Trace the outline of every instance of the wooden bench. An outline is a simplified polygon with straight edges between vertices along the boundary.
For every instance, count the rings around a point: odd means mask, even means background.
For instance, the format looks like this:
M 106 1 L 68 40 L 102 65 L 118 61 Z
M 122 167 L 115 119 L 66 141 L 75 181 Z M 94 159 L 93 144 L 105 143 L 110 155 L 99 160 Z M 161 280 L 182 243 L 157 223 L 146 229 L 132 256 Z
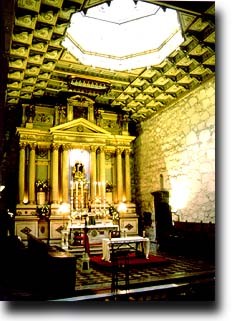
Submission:
M 214 259 L 215 251 L 215 224 L 211 223 L 175 221 L 172 231 L 169 236 L 168 236 L 164 245 L 164 249 L 170 250 L 179 254 L 196 255 L 202 256 Z
M 44 294 L 52 297 L 55 296 L 60 296 L 64 295 L 71 294 L 75 291 L 76 275 L 76 257 L 72 254 L 56 246 L 51 246 L 34 236 L 28 233 L 28 250 L 30 262 L 30 268 L 32 269 L 31 278 L 33 288 L 39 293 L 43 295 Z

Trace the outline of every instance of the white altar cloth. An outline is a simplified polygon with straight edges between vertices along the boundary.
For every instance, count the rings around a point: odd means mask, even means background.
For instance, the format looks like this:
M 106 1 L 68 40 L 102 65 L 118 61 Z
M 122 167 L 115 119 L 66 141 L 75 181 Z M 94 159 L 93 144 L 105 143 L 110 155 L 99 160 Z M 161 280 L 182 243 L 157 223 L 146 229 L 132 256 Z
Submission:
M 97 223 L 99 224 L 91 225 L 87 225 L 87 228 L 90 229 L 101 229 L 108 228 L 106 229 L 111 228 L 118 229 L 118 225 L 117 225 L 110 223 Z M 67 227 L 70 229 L 83 229 L 85 228 L 85 224 L 83 223 L 79 223 L 81 224 L 72 224 Z
M 103 253 L 102 260 L 110 261 L 110 251 L 112 247 L 112 246 L 116 245 L 120 246 L 121 245 L 126 245 L 134 244 L 138 243 L 143 245 L 144 254 L 145 254 L 147 260 L 149 257 L 150 246 L 150 242 L 149 238 L 145 237 L 137 236 L 127 236 L 129 237 L 111 238 L 112 239 L 107 238 L 103 238 L 102 241 L 102 251 Z

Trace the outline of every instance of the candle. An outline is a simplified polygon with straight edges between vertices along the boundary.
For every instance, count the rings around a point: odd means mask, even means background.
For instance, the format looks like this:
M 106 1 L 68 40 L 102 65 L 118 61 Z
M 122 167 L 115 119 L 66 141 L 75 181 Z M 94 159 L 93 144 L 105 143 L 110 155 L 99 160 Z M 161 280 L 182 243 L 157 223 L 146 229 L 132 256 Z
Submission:
M 71 205 L 70 203 L 71 211 L 73 210 L 73 184 L 72 180 L 70 184 L 71 186 L 71 192 L 70 201 Z
M 97 182 L 95 180 L 94 185 L 94 193 L 93 197 L 95 200 L 96 196 L 96 188 Z
M 100 184 L 102 183 L 99 182 L 97 183 L 98 187 L 98 191 L 97 192 L 98 196 L 100 196 Z
M 80 182 L 81 188 L 81 208 L 83 208 L 83 182 Z
M 76 187 L 76 195 L 75 200 L 76 206 L 76 210 L 78 210 L 78 182 L 75 183 Z

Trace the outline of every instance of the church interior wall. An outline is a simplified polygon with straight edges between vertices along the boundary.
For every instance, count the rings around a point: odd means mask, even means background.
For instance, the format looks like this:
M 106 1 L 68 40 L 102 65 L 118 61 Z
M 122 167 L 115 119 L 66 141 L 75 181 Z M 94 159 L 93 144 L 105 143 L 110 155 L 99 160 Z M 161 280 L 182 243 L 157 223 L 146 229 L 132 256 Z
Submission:
M 136 193 L 136 199 L 140 214 L 146 211 L 153 213 L 153 221 L 154 219 L 154 205 L 152 192 L 162 189 L 168 190 L 170 195 L 169 201 L 173 215 L 173 219 L 177 220 L 193 222 L 215 222 L 215 79 L 209 80 L 173 105 L 141 124 L 140 134 L 136 139 L 134 143 L 134 149 Z M 161 186 L 160 179 L 161 175 L 163 180 L 163 186 Z

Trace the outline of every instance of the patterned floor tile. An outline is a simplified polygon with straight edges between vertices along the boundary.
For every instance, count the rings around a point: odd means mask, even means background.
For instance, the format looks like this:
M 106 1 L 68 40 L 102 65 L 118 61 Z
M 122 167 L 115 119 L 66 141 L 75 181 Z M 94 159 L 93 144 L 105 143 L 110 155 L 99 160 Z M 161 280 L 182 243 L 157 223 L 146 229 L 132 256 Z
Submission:
M 209 272 L 214 273 L 214 265 L 201 261 L 191 259 L 181 258 L 173 258 L 164 266 L 153 266 L 142 268 L 143 267 L 135 268 L 131 268 L 129 272 L 129 280 L 130 284 L 134 284 L 142 286 L 144 284 L 161 281 L 168 279 L 173 279 L 175 278 L 195 276 L 199 273 Z M 91 269 L 90 273 L 86 274 L 82 274 L 80 267 L 79 259 L 77 259 L 77 272 L 76 289 L 80 290 L 87 289 L 95 289 L 97 290 L 106 288 L 110 288 L 112 281 L 112 272 L 108 270 L 99 270 L 92 266 L 90 267 Z M 122 284 L 125 280 L 125 273 L 120 273 L 119 278 Z

